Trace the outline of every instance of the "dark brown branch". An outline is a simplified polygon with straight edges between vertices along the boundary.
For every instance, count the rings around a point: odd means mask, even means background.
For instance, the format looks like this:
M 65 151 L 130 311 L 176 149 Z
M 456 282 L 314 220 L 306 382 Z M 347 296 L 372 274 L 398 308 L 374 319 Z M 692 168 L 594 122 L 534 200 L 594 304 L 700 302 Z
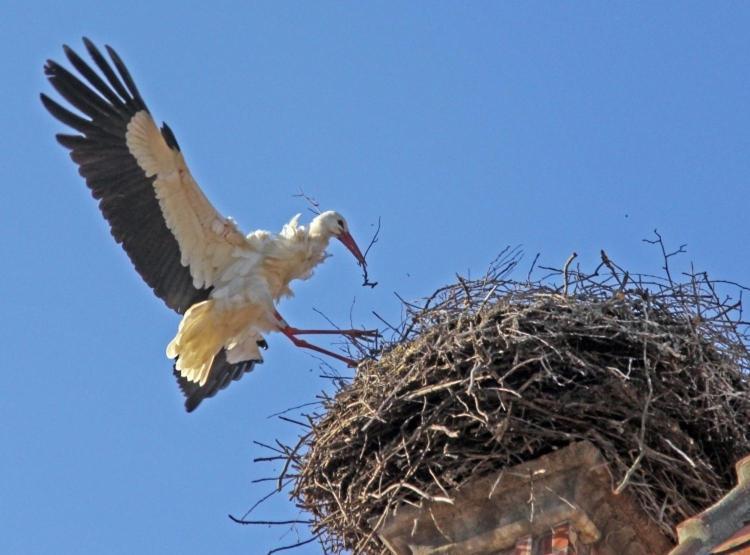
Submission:
M 295 198 L 302 198 L 307 202 L 309 211 L 319 216 L 321 213 L 319 202 L 314 198 L 307 195 L 300 186 L 299 193 L 292 195 Z
M 309 520 L 291 520 L 281 521 L 259 520 L 246 520 L 240 519 L 230 514 L 227 516 L 234 522 L 238 524 L 247 525 L 280 525 L 303 524 L 310 524 L 313 522 Z
M 687 244 L 681 244 L 677 250 L 668 253 L 667 251 L 661 235 L 656 228 L 653 232 L 657 238 L 652 240 L 648 239 L 643 239 L 643 241 L 649 244 L 654 244 L 659 246 L 664 260 L 664 266 L 661 268 L 664 270 L 670 285 L 674 284 L 671 274 L 669 263 L 669 259 L 676 255 L 686 253 Z
M 310 543 L 319 539 L 320 535 L 316 535 L 308 539 L 297 542 L 293 544 L 273 549 L 267 552 L 267 555 L 272 555 L 279 552 L 283 551 L 297 548 Z
M 275 413 L 271 414 L 266 417 L 268 419 L 276 417 L 293 411 L 311 406 L 316 406 L 322 403 L 319 401 L 313 401 L 315 402 L 310 402 L 291 407 Z
M 531 282 L 531 277 L 533 273 L 541 253 L 537 252 L 535 256 L 529 269 L 526 280 L 527 282 Z
M 363 256 L 366 260 L 370 250 L 378 240 L 381 227 L 381 219 L 379 216 L 376 230 L 365 251 Z M 366 264 L 361 265 L 363 273 L 363 282 L 362 286 L 367 286 L 373 289 L 379 282 L 372 282 L 369 280 L 367 266 Z
M 576 252 L 573 252 L 568 259 L 567 259 L 563 268 L 564 282 L 563 293 L 566 297 L 568 295 L 569 277 L 569 267 L 573 260 L 578 256 Z

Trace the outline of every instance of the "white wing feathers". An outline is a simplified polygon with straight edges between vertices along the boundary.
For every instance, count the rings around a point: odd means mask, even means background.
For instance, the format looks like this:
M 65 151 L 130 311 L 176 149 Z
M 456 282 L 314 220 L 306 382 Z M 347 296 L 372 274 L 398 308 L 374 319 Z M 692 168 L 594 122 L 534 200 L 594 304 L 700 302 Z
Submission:
M 250 246 L 233 221 L 217 212 L 192 177 L 181 153 L 176 149 L 170 148 L 148 112 L 141 110 L 128 122 L 126 138 L 128 148 L 148 177 L 156 176 L 153 185 L 167 226 L 177 240 L 180 250 L 182 265 L 189 267 L 195 288 L 207 287 L 214 284 L 222 270 L 232 262 L 234 250 L 239 247 L 247 250 Z

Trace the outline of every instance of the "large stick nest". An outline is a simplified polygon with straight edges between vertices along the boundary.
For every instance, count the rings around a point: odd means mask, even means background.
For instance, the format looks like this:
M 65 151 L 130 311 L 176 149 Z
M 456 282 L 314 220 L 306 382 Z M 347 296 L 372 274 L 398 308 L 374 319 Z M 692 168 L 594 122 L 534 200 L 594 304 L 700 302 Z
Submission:
M 393 328 L 398 334 L 379 359 L 361 366 L 352 382 L 324 401 L 324 411 L 308 417 L 311 427 L 295 450 L 290 448 L 286 479 L 291 478 L 293 500 L 312 515 L 312 528 L 327 552 L 385 553 L 374 530 L 400 504 L 447 498 L 465 482 L 541 456 L 577 440 L 590 440 L 610 463 L 614 490 L 630 492 L 650 519 L 672 538 L 674 526 L 717 500 L 733 484 L 732 463 L 750 451 L 750 393 L 746 324 L 741 321 L 740 303 L 717 292 L 729 285 L 711 281 L 703 274 L 689 274 L 680 284 L 672 280 L 667 263 L 665 277 L 630 276 L 602 254 L 602 264 L 588 276 L 569 264 L 537 281 L 505 279 L 517 261 L 512 253 L 494 264 L 486 276 L 442 288 L 420 305 L 408 304 L 405 322 Z

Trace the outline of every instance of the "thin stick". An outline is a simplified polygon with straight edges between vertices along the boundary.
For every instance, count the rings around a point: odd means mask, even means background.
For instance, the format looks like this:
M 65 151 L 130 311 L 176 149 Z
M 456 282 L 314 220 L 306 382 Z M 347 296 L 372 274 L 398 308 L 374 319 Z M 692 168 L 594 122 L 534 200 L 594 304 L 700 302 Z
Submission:
M 563 293 L 564 291 L 564 296 L 568 296 L 569 276 L 568 271 L 570 265 L 574 259 L 578 256 L 576 252 L 573 252 L 566 261 L 563 268 L 564 282 Z
M 378 240 L 381 227 L 381 219 L 379 216 L 376 230 L 365 251 L 363 255 L 364 259 L 366 260 L 370 250 Z M 363 277 L 363 281 L 362 286 L 367 286 L 371 288 L 377 286 L 378 282 L 372 282 L 369 280 L 367 267 L 366 263 L 362 265 Z

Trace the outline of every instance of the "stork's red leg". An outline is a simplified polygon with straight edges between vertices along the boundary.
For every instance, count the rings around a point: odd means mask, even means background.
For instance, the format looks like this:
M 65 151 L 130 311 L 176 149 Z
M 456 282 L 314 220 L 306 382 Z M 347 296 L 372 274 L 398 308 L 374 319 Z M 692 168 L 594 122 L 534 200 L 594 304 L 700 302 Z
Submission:
M 301 329 L 290 326 L 276 310 L 275 315 L 287 332 L 293 335 L 344 335 L 352 337 L 377 337 L 380 333 L 376 330 L 342 329 L 344 330 L 335 329 L 331 330 L 311 329 Z
M 312 350 L 327 355 L 346 363 L 349 367 L 356 368 L 358 363 L 354 360 L 329 350 L 319 347 L 297 337 L 297 335 L 312 334 L 328 334 L 347 335 L 353 337 L 377 336 L 377 331 L 363 330 L 305 330 L 291 327 L 276 310 L 274 313 L 279 322 L 279 330 L 294 343 L 295 346 Z
M 284 327 L 279 330 L 292 341 L 295 346 L 312 350 L 325 355 L 332 357 L 345 363 L 352 368 L 356 368 L 358 364 L 355 360 L 326 349 L 319 347 L 297 337 L 290 331 L 288 327 Z

